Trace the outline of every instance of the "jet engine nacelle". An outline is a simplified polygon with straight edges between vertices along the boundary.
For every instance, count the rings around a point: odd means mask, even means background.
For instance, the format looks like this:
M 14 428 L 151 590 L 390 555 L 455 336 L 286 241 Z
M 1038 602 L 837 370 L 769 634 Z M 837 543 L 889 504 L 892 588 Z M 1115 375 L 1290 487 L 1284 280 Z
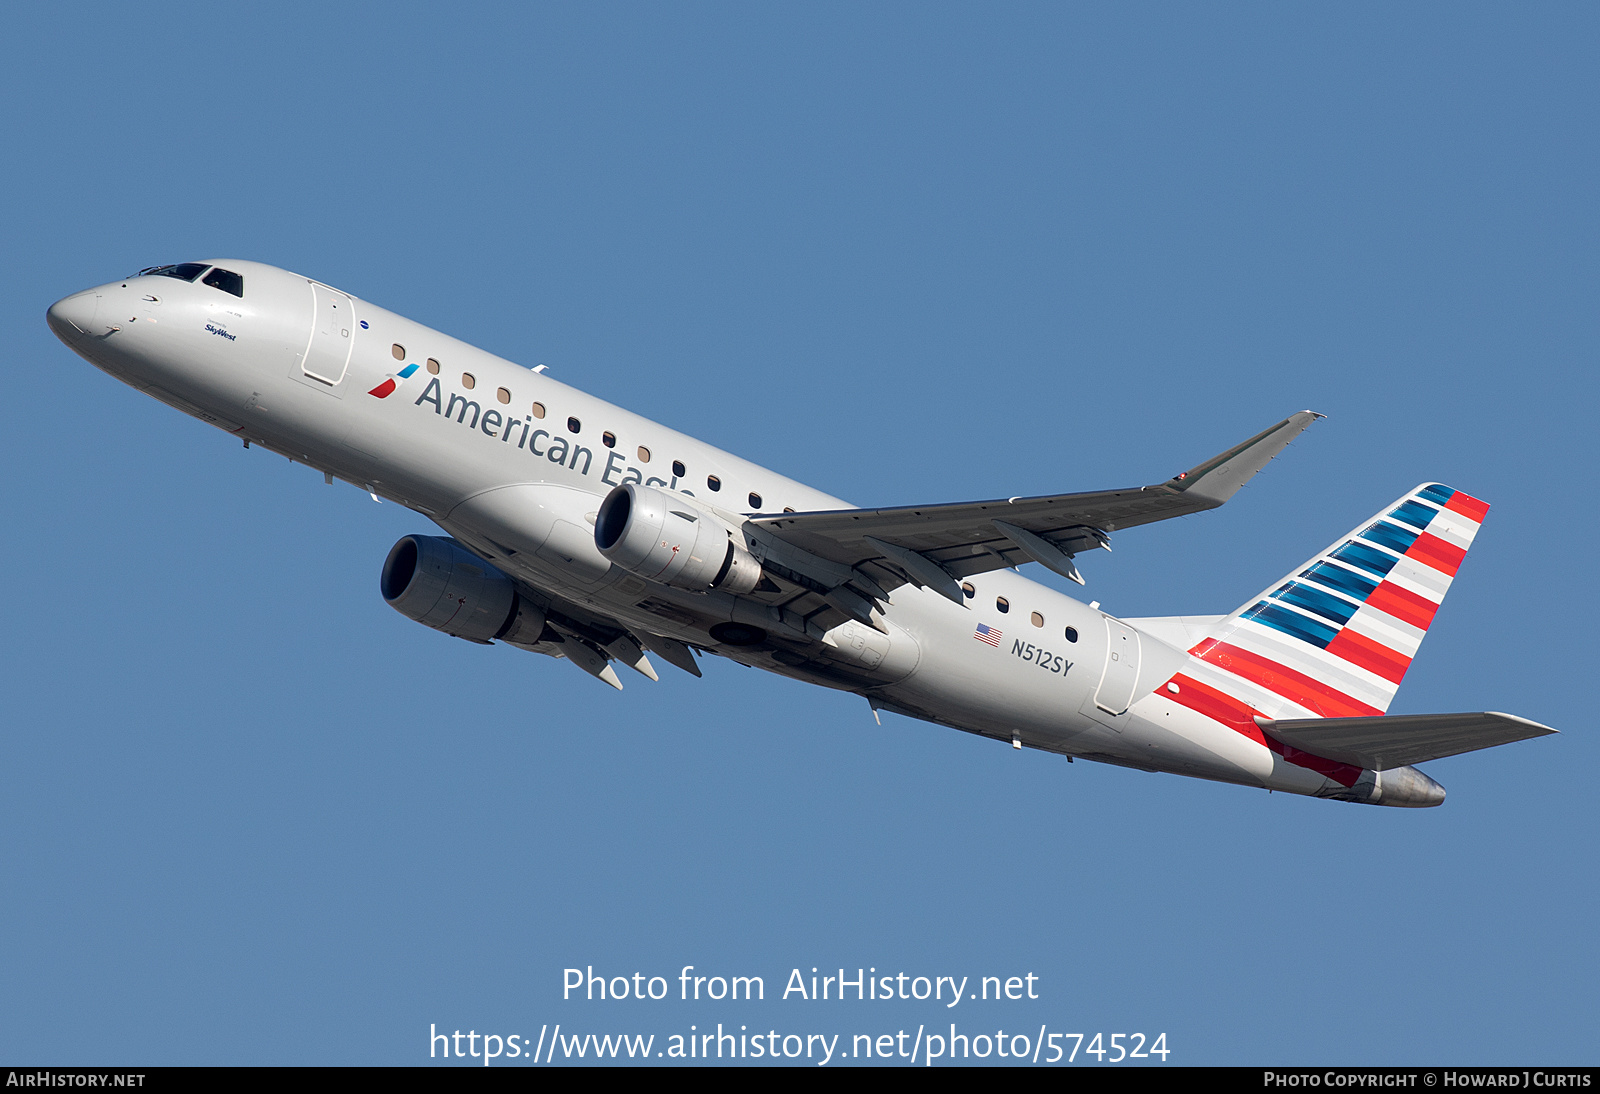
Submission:
M 485 645 L 494 639 L 535 644 L 545 626 L 545 612 L 520 595 L 514 582 L 491 564 L 447 538 L 413 535 L 402 538 L 390 551 L 381 573 L 381 591 L 387 603 L 406 617 L 447 634 Z
M 742 535 L 723 517 L 688 496 L 633 483 L 614 488 L 599 508 L 595 525 L 595 543 L 600 552 L 614 564 L 637 575 L 678 588 L 702 593 L 714 588 L 738 595 L 752 591 L 761 579 L 761 565 L 745 546 Z

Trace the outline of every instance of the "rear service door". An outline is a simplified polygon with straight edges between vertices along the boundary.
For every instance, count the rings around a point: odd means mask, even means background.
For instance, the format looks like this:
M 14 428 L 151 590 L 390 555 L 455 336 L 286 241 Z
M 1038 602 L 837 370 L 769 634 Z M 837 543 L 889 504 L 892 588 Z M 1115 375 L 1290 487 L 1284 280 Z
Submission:
M 1102 677 L 1095 697 L 1096 707 L 1109 714 L 1119 715 L 1127 711 L 1132 701 L 1140 666 L 1140 641 L 1138 632 L 1120 621 L 1105 616 L 1108 638 L 1107 657 Z

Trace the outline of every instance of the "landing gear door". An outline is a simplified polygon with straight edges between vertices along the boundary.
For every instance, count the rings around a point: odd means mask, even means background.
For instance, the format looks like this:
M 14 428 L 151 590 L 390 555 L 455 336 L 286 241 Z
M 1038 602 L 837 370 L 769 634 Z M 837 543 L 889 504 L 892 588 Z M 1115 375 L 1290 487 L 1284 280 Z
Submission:
M 308 346 L 300 361 L 300 374 L 318 386 L 331 390 L 339 385 L 343 379 L 352 353 L 356 325 L 352 298 L 343 293 L 313 282 L 310 286 L 313 296 L 313 321 Z
M 1114 716 L 1124 714 L 1132 703 L 1140 667 L 1140 637 L 1137 631 L 1123 623 L 1107 616 L 1105 620 L 1108 642 L 1107 657 L 1102 677 L 1095 696 L 1095 704 L 1098 709 Z

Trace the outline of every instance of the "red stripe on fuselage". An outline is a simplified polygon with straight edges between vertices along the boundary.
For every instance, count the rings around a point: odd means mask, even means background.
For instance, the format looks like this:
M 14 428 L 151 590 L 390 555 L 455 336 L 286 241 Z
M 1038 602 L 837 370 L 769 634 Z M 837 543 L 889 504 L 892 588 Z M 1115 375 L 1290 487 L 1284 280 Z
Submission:
M 1368 598 L 1365 604 L 1425 631 L 1430 625 L 1439 605 L 1413 592 L 1386 580 Z
M 1420 561 L 1452 577 L 1456 574 L 1467 551 L 1429 533 L 1425 532 L 1418 536 L 1406 553 L 1406 557 Z
M 1171 679 L 1180 688 L 1176 696 L 1166 688 L 1158 693 L 1264 745 L 1265 737 L 1253 719 L 1256 712 L 1250 705 L 1235 697 L 1180 673 Z
M 1247 703 L 1180 673 L 1171 678 L 1180 690 L 1175 695 L 1165 688 L 1156 693 L 1224 725 L 1263 745 L 1293 764 L 1315 771 L 1348 787 L 1354 784 L 1362 772 L 1362 768 L 1316 756 L 1284 744 L 1265 734 L 1254 721 L 1256 711 Z
M 1378 716 L 1384 712 L 1335 689 L 1324 683 L 1263 656 L 1223 642 L 1209 640 L 1195 647 L 1191 652 L 1196 657 L 1261 686 L 1324 717 Z
M 1409 665 L 1410 659 L 1367 637 L 1352 630 L 1347 626 L 1326 647 L 1327 652 L 1376 674 L 1396 684 L 1400 683 Z
M 1357 766 L 1335 761 L 1314 755 L 1282 743 L 1269 735 L 1267 739 L 1267 746 L 1289 762 L 1315 771 L 1348 787 L 1353 785 L 1361 775 L 1363 769 Z
M 1491 505 L 1457 490 L 1452 496 L 1445 506 L 1447 510 L 1458 513 L 1477 523 L 1481 524 Z

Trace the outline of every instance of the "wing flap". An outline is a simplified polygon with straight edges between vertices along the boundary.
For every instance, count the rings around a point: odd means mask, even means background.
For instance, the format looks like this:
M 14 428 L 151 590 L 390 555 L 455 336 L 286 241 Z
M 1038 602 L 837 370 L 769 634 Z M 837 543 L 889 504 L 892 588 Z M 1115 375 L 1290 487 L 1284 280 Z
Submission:
M 1523 718 L 1496 712 L 1404 715 L 1272 721 L 1257 718 L 1260 729 L 1281 742 L 1317 756 L 1380 771 L 1551 734 L 1558 731 Z

